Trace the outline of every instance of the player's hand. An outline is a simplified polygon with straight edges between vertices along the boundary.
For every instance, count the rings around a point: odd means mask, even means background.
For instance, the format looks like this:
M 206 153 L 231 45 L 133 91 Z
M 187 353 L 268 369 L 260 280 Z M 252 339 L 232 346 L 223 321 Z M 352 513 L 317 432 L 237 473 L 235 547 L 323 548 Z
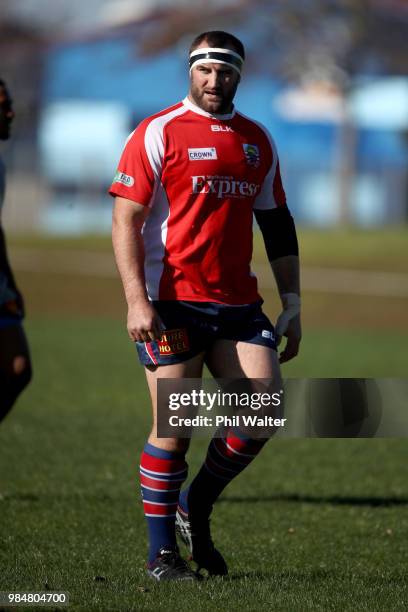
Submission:
M 149 301 L 145 300 L 146 301 L 138 301 L 135 305 L 130 305 L 128 309 L 127 328 L 129 336 L 132 341 L 147 342 L 160 339 L 165 328 L 157 312 Z
M 275 326 L 276 342 L 278 347 L 283 336 L 287 337 L 287 341 L 286 346 L 280 356 L 280 364 L 288 361 L 297 355 L 301 338 L 300 309 L 300 297 L 294 293 L 287 293 L 281 295 L 283 310 L 279 316 Z
M 280 354 L 279 361 L 281 364 L 286 362 L 290 360 L 295 357 L 298 353 L 302 334 L 301 333 L 301 327 L 300 314 L 298 314 L 289 321 L 287 328 L 283 335 L 287 338 L 286 345 L 284 349 Z M 277 336 L 277 345 L 281 342 L 282 338 L 281 336 Z

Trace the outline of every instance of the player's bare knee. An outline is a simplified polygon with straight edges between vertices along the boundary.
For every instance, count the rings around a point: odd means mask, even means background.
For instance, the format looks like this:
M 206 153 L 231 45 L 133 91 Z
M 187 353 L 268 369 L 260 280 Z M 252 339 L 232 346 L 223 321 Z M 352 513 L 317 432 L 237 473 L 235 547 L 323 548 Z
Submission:
M 19 355 L 14 358 L 12 365 L 12 374 L 13 382 L 20 392 L 29 384 L 32 378 L 32 372 L 31 363 L 28 357 L 23 355 Z
M 27 358 L 21 355 L 17 355 L 13 360 L 12 368 L 13 372 L 14 375 L 17 376 L 21 375 L 27 367 Z

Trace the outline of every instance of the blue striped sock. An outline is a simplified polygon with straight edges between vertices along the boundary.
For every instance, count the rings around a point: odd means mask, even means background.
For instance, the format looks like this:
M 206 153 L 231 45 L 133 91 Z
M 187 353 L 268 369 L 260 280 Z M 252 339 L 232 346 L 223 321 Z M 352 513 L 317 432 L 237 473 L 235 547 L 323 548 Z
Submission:
M 226 486 L 252 462 L 265 444 L 266 440 L 255 440 L 244 436 L 240 430 L 231 429 L 221 438 L 213 438 L 209 445 L 205 461 L 200 470 L 189 486 L 180 493 L 179 504 L 183 511 L 187 513 L 192 506 L 197 513 L 208 516 L 211 512 L 213 505 Z
M 175 529 L 175 516 L 180 489 L 187 476 L 187 466 L 183 455 L 161 449 L 147 443 L 141 456 L 140 473 L 141 489 L 145 516 L 147 521 L 149 544 L 149 552 L 148 563 L 154 562 L 159 550 L 164 547 L 174 548 L 176 544 Z

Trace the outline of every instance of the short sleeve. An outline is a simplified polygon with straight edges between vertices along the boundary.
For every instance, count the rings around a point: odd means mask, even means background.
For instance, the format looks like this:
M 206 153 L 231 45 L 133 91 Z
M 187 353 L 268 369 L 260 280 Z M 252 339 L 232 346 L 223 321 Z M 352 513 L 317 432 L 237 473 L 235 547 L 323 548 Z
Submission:
M 286 196 L 283 185 L 280 172 L 280 167 L 278 155 L 275 143 L 269 133 L 265 131 L 269 140 L 272 151 L 272 161 L 271 166 L 265 178 L 260 192 L 254 201 L 253 208 L 259 210 L 264 210 L 286 206 Z
M 152 124 L 146 119 L 130 135 L 125 144 L 113 182 L 109 190 L 109 195 L 118 196 L 132 200 L 144 206 L 152 206 L 156 190 L 161 177 L 163 154 L 163 143 L 160 134 L 156 134 Z

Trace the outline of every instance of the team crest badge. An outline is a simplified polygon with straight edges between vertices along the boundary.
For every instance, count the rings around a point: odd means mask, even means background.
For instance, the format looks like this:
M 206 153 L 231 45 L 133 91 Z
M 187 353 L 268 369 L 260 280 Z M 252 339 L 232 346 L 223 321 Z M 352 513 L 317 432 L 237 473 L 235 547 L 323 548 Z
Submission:
M 259 167 L 260 163 L 260 154 L 259 149 L 257 145 L 245 144 L 243 144 L 244 153 L 246 158 L 247 164 L 255 168 Z

